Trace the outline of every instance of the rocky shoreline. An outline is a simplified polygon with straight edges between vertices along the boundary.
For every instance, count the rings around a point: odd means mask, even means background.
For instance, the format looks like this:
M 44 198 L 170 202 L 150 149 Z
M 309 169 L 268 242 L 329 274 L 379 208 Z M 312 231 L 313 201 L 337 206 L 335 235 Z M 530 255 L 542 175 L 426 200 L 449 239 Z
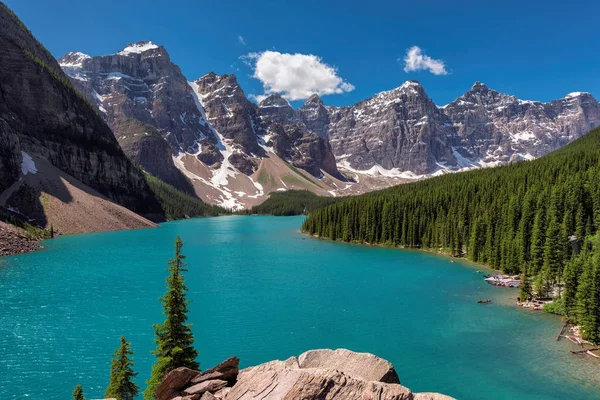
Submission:
M 41 249 L 42 248 L 37 241 L 26 236 L 17 228 L 4 222 L 0 222 L 0 257 L 21 254 Z
M 436 393 L 415 393 L 401 384 L 397 373 L 391 363 L 370 353 L 358 353 L 343 349 L 309 350 L 297 357 L 291 357 L 284 361 L 272 361 L 238 371 L 239 358 L 232 357 L 212 368 L 203 372 L 184 368 L 178 368 L 168 373 L 156 390 L 156 399 L 161 400 L 277 400 L 284 399 L 325 400 L 454 400 L 451 397 Z

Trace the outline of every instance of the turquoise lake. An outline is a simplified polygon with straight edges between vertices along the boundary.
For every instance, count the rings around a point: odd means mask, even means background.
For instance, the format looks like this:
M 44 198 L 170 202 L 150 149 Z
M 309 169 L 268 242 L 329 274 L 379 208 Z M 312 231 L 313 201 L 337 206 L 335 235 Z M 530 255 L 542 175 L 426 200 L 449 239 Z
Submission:
M 102 398 L 109 374 L 111 353 L 118 347 L 120 334 L 132 342 L 138 385 L 143 389 L 155 357 L 149 353 L 154 346 L 152 324 L 163 320 L 159 297 L 164 293 L 167 261 L 172 255 L 175 236 L 181 235 L 189 264 L 186 281 L 189 288 L 190 312 L 201 368 L 208 368 L 232 355 L 239 356 L 244 367 L 274 359 L 284 359 L 314 348 L 344 348 L 373 353 L 393 362 L 403 384 L 414 391 L 437 391 L 462 399 L 600 399 L 600 364 L 589 357 L 571 355 L 569 343 L 554 340 L 561 326 L 560 318 L 513 307 L 518 291 L 488 286 L 472 265 L 421 252 L 350 245 L 312 239 L 298 232 L 303 217 L 219 217 L 166 223 L 155 229 L 66 236 L 45 242 L 43 251 L 0 259 L 0 399 L 69 399 L 75 384 L 81 383 L 87 399 Z M 477 305 L 479 298 L 492 298 L 493 304 Z

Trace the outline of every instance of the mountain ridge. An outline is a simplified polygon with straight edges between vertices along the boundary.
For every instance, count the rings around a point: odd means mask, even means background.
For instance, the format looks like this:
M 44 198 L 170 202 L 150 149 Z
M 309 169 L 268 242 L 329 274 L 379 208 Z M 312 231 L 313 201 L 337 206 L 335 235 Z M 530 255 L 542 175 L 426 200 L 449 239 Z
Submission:
M 418 179 L 469 169 L 499 165 L 537 158 L 570 142 L 600 124 L 600 106 L 590 93 L 573 92 L 563 98 L 547 102 L 528 101 L 492 90 L 477 80 L 471 88 L 448 104 L 441 106 L 435 104 L 418 81 L 410 80 L 395 88 L 377 93 L 355 104 L 341 107 L 326 105 L 316 93 L 295 109 L 280 94 L 271 94 L 257 103 L 250 100 L 239 84 L 235 75 L 210 72 L 193 81 L 188 81 L 169 57 L 165 48 L 148 41 L 130 44 L 124 49 L 111 55 L 90 57 L 81 53 L 69 53 L 59 60 L 65 71 L 86 97 L 92 98 L 112 127 L 121 116 L 139 119 L 156 127 L 172 150 L 161 158 L 173 158 L 173 164 L 191 183 L 194 194 L 206 201 L 237 209 L 250 207 L 265 199 L 268 192 L 292 189 L 311 190 L 321 195 L 339 196 L 357 194 Z M 136 103 L 141 98 L 118 88 L 112 81 L 126 81 L 132 75 L 148 74 L 147 59 L 162 57 L 170 66 L 164 69 L 173 73 L 182 84 L 185 79 L 188 87 L 178 86 L 159 72 L 140 81 L 129 80 L 129 92 L 144 82 L 147 95 L 142 106 Z M 200 122 L 183 137 L 179 120 L 185 124 L 190 116 Z M 157 104 L 159 114 L 162 108 L 173 111 L 149 117 L 139 113 L 140 106 L 154 112 Z M 170 97 L 155 93 L 155 81 L 162 82 Z M 311 182 L 290 187 L 285 183 L 285 179 L 301 182 L 306 178 Z M 115 110 L 108 110 L 107 101 L 118 95 L 122 102 L 115 107 L 115 102 L 108 101 Z M 150 162 L 142 160 L 135 154 L 127 154 L 132 158 L 137 157 L 145 170 Z M 293 179 L 286 174 L 285 165 L 293 168 Z M 108 66 L 102 57 L 109 57 L 113 60 Z M 129 133 L 115 132 L 128 138 Z M 186 101 L 188 106 L 175 106 Z M 188 110 L 186 114 L 177 114 L 184 109 Z

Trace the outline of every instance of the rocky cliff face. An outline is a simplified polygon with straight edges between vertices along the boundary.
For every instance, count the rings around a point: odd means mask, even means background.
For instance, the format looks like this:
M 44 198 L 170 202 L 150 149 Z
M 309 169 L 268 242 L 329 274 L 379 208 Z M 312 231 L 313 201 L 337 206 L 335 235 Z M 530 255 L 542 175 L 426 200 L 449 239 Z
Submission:
M 317 178 L 322 176 L 321 170 L 326 172 L 335 177 L 344 179 L 337 169 L 337 165 L 330 146 L 328 142 L 312 132 L 307 130 L 304 125 L 297 123 L 282 125 L 278 123 L 273 123 L 268 127 L 267 145 L 272 145 L 274 152 L 283 159 L 288 161 L 293 165 L 306 171 Z
M 234 153 L 229 157 L 235 167 L 247 175 L 253 173 L 258 166 L 260 158 L 265 157 L 271 146 L 276 154 L 296 167 L 304 169 L 315 177 L 321 176 L 321 169 L 335 176 L 339 176 L 333 155 L 328 143 L 312 132 L 297 118 L 296 112 L 287 101 L 277 94 L 273 94 L 261 102 L 258 106 L 247 99 L 233 74 L 219 76 L 211 72 L 194 82 L 208 120 L 219 134 L 232 142 Z
M 27 172 L 23 169 L 24 153 L 30 156 L 43 158 L 55 167 L 118 203 L 140 213 L 161 213 L 160 207 L 149 189 L 143 176 L 132 164 L 123 153 L 110 129 L 98 114 L 72 86 L 56 61 L 31 34 L 19 20 L 4 4 L 0 3 L 0 46 L 2 53 L 0 60 L 0 115 L 1 178 L 0 191 L 4 190 Z
M 520 160 L 540 157 L 570 142 L 600 124 L 600 104 L 588 93 L 572 93 L 562 99 L 546 103 L 519 100 L 515 97 L 497 92 L 478 82 L 466 93 L 444 107 L 439 107 L 429 98 L 420 84 L 415 81 L 409 81 L 395 89 L 380 93 L 369 99 L 347 107 L 327 107 L 317 95 L 311 96 L 303 106 L 294 110 L 286 100 L 275 94 L 268 97 L 260 103 L 256 113 L 254 104 L 247 101 L 238 85 L 234 81 L 235 95 L 219 86 L 212 91 L 223 92 L 219 96 L 243 105 L 244 115 L 252 115 L 237 132 L 245 132 L 244 137 L 263 134 L 268 146 L 272 144 L 277 155 L 314 175 L 320 169 L 336 176 L 338 166 L 349 176 L 355 176 L 360 180 L 360 175 L 413 179 L 461 169 L 495 165 Z M 210 119 L 214 125 L 227 118 L 227 110 L 233 110 L 232 106 L 222 107 Z M 215 75 L 210 73 L 206 79 L 215 80 Z M 330 146 L 336 162 L 329 155 Z M 255 119 L 257 113 L 261 122 Z M 324 139 L 322 144 L 316 138 Z
M 420 84 L 411 80 L 396 89 L 378 94 L 370 99 L 351 106 L 341 108 L 317 106 L 314 99 L 309 99 L 306 105 L 314 116 L 311 121 L 313 130 L 329 138 L 338 163 L 347 169 L 405 175 L 409 177 L 416 175 L 428 175 L 451 170 L 501 164 L 517 160 L 538 158 L 570 142 L 600 124 L 600 104 L 588 93 L 571 93 L 564 98 L 547 103 L 522 100 L 490 89 L 478 81 L 471 89 L 451 103 L 443 107 L 438 107 L 428 98 Z
M 172 155 L 172 149 L 154 126 L 143 123 L 136 119 L 123 117 L 113 120 L 110 125 L 122 149 L 135 164 L 142 166 L 146 171 L 164 181 L 185 192 L 190 194 L 194 192 L 192 185 L 189 181 L 174 165 Z
M 111 55 L 93 57 L 80 53 L 69 53 L 60 59 L 59 63 L 80 91 L 97 106 L 119 139 L 123 138 L 130 142 L 143 139 L 133 124 L 122 122 L 126 120 L 136 120 L 144 125 L 154 127 L 171 147 L 165 146 L 156 136 L 151 143 L 144 138 L 145 143 L 125 147 L 127 155 L 148 171 L 169 183 L 187 192 L 192 192 L 191 185 L 175 167 L 170 154 L 180 152 L 199 153 L 200 146 L 205 146 L 204 153 L 211 151 L 215 153 L 215 140 L 207 123 L 199 111 L 190 87 L 178 66 L 172 63 L 165 49 L 150 42 L 139 42 L 130 45 L 119 52 Z M 159 162 L 146 157 L 138 152 L 130 153 L 132 149 L 138 150 L 145 148 L 148 154 L 152 154 L 159 158 Z
M 0 159 L 0 193 L 6 190 L 13 184 L 18 181 L 21 171 L 20 167 L 22 158 L 20 151 L 20 146 L 18 136 L 6 120 L 0 117 L 0 154 L 4 155 Z
M 538 158 L 570 142 L 600 124 L 600 105 L 589 93 L 572 93 L 561 99 L 546 103 L 524 100 L 489 89 L 484 83 L 476 82 L 471 89 L 451 103 L 441 108 L 450 119 L 459 139 L 453 144 L 461 155 L 473 162 L 496 162 L 505 163 L 513 160 Z
M 317 400 L 454 400 L 450 397 L 435 393 L 415 393 L 400 384 L 399 377 L 390 362 L 368 353 L 356 353 L 345 349 L 329 350 L 310 350 L 297 357 L 292 357 L 284 361 L 273 361 L 243 370 L 238 372 L 238 359 L 233 357 L 215 367 L 203 372 L 195 371 L 184 368 L 175 369 L 166 375 L 156 392 L 157 400 L 177 399 L 186 400 L 200 399 L 205 400 L 249 400 L 253 399 L 268 400 L 294 399 Z
M 317 94 L 313 94 L 305 103 L 305 104 L 298 108 L 296 115 L 299 120 L 304 123 L 307 129 L 315 133 L 321 137 L 326 138 L 329 129 L 330 115 L 330 111 L 324 104 L 321 98 Z
M 329 127 L 326 132 L 338 161 L 344 162 L 347 167 L 359 170 L 367 170 L 378 165 L 387 170 L 411 171 L 418 174 L 432 172 L 438 163 L 454 164 L 456 161 L 452 153 L 451 145 L 454 135 L 454 131 L 447 118 L 426 94 L 421 85 L 414 81 L 409 81 L 396 89 L 378 94 L 371 98 L 350 107 L 330 108 Z
M 257 158 L 264 155 L 264 149 L 260 147 L 258 139 L 260 122 L 256 105 L 248 100 L 238 83 L 235 75 L 225 75 L 219 76 L 213 73 L 209 73 L 195 81 L 192 86 L 196 91 L 201 103 L 205 110 L 207 119 L 214 127 L 215 133 L 220 140 L 229 139 L 232 145 L 233 153 L 228 155 L 229 162 L 244 174 L 249 175 L 254 171 L 258 165 Z

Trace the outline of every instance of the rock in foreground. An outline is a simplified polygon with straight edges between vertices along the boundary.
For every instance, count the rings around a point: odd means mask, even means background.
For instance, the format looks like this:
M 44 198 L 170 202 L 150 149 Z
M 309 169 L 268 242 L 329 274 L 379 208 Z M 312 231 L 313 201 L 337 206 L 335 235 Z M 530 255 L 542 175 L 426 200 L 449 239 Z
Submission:
M 192 400 L 197 399 L 212 400 L 216 399 L 223 400 L 330 400 L 452 400 L 451 397 L 435 393 L 427 393 L 415 394 L 401 384 L 393 365 L 387 361 L 369 353 L 357 353 L 344 349 L 331 350 L 325 349 L 307 351 L 298 357 L 292 357 L 284 361 L 273 361 L 245 369 L 238 373 L 238 359 L 233 357 L 213 368 L 202 373 L 180 368 L 170 372 L 165 378 L 157 390 L 157 399 L 162 400 Z

